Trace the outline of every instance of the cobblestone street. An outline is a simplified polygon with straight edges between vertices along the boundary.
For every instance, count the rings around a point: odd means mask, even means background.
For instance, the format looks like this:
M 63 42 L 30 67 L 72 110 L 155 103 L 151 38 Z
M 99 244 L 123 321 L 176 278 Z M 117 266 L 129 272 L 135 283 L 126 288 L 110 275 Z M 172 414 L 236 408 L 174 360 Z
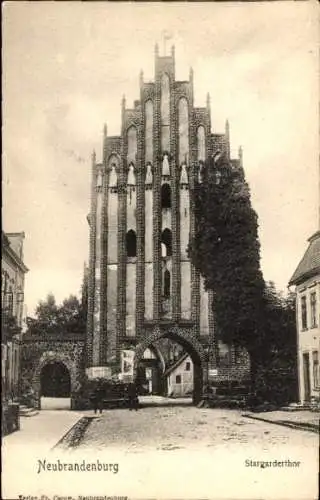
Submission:
M 106 411 L 88 427 L 80 446 L 82 448 L 91 448 L 104 450 L 114 448 L 137 452 L 147 450 L 201 449 L 225 446 L 223 447 L 253 446 L 265 451 L 281 446 L 283 454 L 287 448 L 296 447 L 310 449 L 316 441 L 316 436 L 310 433 L 298 431 L 294 432 L 290 429 L 258 421 L 253 421 L 241 416 L 242 412 L 237 410 L 199 409 L 193 406 L 175 406 L 169 407 L 143 407 L 139 411 L 119 410 Z
M 50 429 L 50 418 L 57 443 L 65 433 L 68 422 L 70 428 L 84 417 L 93 417 L 93 412 L 44 411 L 28 420 L 28 425 L 5 441 L 4 488 L 4 499 L 16 498 L 20 495 L 47 496 L 51 499 L 70 496 L 70 500 L 78 500 L 78 495 L 97 496 L 125 495 L 129 498 L 157 498 L 268 499 L 317 499 L 318 445 L 318 435 L 311 432 L 296 430 L 243 417 L 242 411 L 198 408 L 191 406 L 164 406 L 145 406 L 136 412 L 125 409 L 104 411 L 101 417 L 94 418 L 86 429 L 78 447 L 67 450 L 56 448 L 50 451 L 52 441 L 41 440 L 41 427 L 45 419 L 45 426 Z M 53 472 L 53 464 L 89 464 L 98 462 L 108 464 L 108 471 L 85 471 L 81 473 L 74 471 Z M 299 462 L 299 466 L 260 467 L 257 461 Z M 50 470 L 40 469 L 39 461 L 50 465 Z M 29 428 L 35 428 L 28 438 L 22 434 Z M 19 470 L 19 482 L 13 479 Z M 61 424 L 61 433 L 56 432 Z

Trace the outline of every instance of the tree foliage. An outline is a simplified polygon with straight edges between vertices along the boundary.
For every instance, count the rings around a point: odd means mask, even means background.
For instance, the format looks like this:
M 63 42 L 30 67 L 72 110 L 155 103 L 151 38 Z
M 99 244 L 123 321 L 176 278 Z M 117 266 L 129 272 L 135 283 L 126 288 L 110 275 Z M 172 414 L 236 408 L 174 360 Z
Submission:
M 232 166 L 223 155 L 216 164 L 212 158 L 207 162 L 203 171 L 203 182 L 196 185 L 194 196 L 196 216 L 196 234 L 189 248 L 190 255 L 194 263 L 204 277 L 206 288 L 214 291 L 214 310 L 219 338 L 223 341 L 244 347 L 251 353 L 255 352 L 255 357 L 261 350 L 264 332 L 261 326 L 261 318 L 263 313 L 264 283 L 260 267 L 260 246 L 258 238 L 258 227 L 257 216 L 251 205 L 249 187 L 245 181 L 243 168 Z
M 196 219 L 196 229 L 195 236 L 189 245 L 189 253 L 193 262 L 204 278 L 206 288 L 213 290 L 214 298 L 213 304 L 217 337 L 224 342 L 247 349 L 250 356 L 252 380 L 254 386 L 258 369 L 264 373 L 263 385 L 272 371 L 276 372 L 282 370 L 294 378 L 296 362 L 295 303 L 293 294 L 285 298 L 276 291 L 274 284 L 264 282 L 260 266 L 260 245 L 258 235 L 258 218 L 251 204 L 249 187 L 245 180 L 244 172 L 241 166 L 230 163 L 224 155 L 216 162 L 212 158 L 204 165 L 202 182 L 195 185 L 194 196 Z
M 29 330 L 34 331 L 52 332 L 59 331 L 74 332 L 85 331 L 86 323 L 86 311 L 83 302 L 80 302 L 76 296 L 70 295 L 68 298 L 64 299 L 61 305 L 57 305 L 54 295 L 50 293 L 44 301 L 40 301 L 35 311 L 35 318 L 28 318 L 28 322 Z
M 286 297 L 277 291 L 273 282 L 267 282 L 265 289 L 265 326 L 267 333 L 268 348 L 267 352 L 271 361 L 281 357 L 282 363 L 296 363 L 297 347 L 295 305 L 295 294 L 291 292 Z
M 298 400 L 297 371 L 297 338 L 296 329 L 295 294 L 289 293 L 286 297 L 277 291 L 273 283 L 266 283 L 265 294 L 265 306 L 264 325 L 266 332 L 266 343 L 264 351 L 265 359 L 264 366 L 260 369 L 257 384 L 257 391 L 260 396 L 260 400 L 283 404 Z

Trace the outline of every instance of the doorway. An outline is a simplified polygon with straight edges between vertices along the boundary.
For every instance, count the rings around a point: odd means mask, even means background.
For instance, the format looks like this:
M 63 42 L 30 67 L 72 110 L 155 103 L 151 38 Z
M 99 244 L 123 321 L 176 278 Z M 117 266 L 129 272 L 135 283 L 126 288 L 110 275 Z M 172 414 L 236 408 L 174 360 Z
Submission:
M 304 401 L 309 402 L 310 402 L 311 396 L 311 392 L 310 371 L 310 360 L 309 353 L 303 353 L 303 371 L 304 391 Z

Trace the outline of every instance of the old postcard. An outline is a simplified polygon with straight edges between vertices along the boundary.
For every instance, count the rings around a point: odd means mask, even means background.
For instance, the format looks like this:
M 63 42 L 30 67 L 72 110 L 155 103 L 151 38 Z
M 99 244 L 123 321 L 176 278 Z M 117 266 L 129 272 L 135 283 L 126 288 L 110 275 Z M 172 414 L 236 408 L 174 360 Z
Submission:
M 314 2 L 5 2 L 3 4 L 3 130 L 2 338 L 2 498 L 27 500 L 214 499 L 317 499 L 320 386 L 320 249 L 318 100 L 319 82 L 318 5 Z

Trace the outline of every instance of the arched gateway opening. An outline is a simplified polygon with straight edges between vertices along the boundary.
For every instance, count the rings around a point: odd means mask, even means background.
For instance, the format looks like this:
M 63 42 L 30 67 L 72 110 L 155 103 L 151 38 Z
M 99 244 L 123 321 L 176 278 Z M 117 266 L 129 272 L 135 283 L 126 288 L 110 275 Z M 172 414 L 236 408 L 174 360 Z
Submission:
M 68 369 L 64 363 L 57 361 L 52 361 L 43 366 L 40 373 L 40 386 L 41 408 L 44 409 L 62 409 L 70 407 L 71 385 L 71 377 Z
M 146 350 L 152 348 L 154 343 L 162 338 L 166 338 L 180 345 L 191 358 L 193 365 L 193 383 L 192 400 L 193 404 L 198 404 L 201 400 L 203 396 L 203 388 L 206 383 L 208 374 L 207 371 L 207 359 L 206 354 L 201 344 L 192 331 L 187 330 L 183 330 L 177 327 L 169 330 L 163 331 L 158 329 L 149 335 L 136 346 L 134 360 L 134 365 L 133 369 L 134 373 L 134 378 L 137 384 L 139 384 L 139 380 L 141 367 L 141 362 L 143 362 L 144 354 Z

